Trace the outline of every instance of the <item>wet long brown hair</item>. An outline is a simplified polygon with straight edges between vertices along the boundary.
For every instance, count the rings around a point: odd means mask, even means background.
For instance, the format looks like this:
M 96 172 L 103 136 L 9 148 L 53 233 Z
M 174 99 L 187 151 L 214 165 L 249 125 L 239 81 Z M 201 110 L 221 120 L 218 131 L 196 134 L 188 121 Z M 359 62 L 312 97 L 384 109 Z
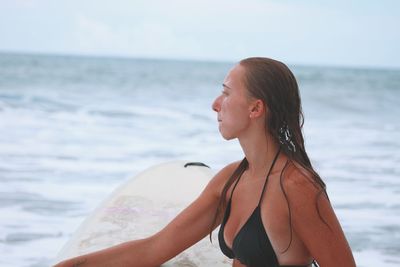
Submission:
M 322 193 L 326 195 L 326 185 L 313 167 L 305 149 L 302 128 L 304 121 L 304 117 L 302 112 L 300 95 L 297 82 L 293 74 L 287 66 L 279 61 L 267 58 L 254 57 L 241 60 L 239 64 L 245 68 L 245 84 L 247 88 L 249 96 L 263 101 L 268 111 L 265 120 L 265 125 L 266 129 L 276 144 L 280 144 L 280 150 L 287 156 L 288 160 L 281 173 L 280 180 L 280 185 L 287 202 L 289 212 L 290 234 L 291 236 L 289 246 L 283 251 L 287 251 L 292 241 L 292 236 L 291 213 L 288 196 L 283 186 L 282 179 L 289 166 L 295 167 L 294 163 L 300 165 L 303 171 L 307 172 L 306 177 L 320 190 L 315 202 L 319 216 L 325 224 L 327 224 L 321 216 L 318 206 L 318 198 Z M 222 218 L 223 212 L 226 207 L 226 195 L 230 187 L 240 176 L 249 165 L 245 157 L 223 187 L 218 207 L 210 230 L 210 240 L 212 230 L 218 225 Z

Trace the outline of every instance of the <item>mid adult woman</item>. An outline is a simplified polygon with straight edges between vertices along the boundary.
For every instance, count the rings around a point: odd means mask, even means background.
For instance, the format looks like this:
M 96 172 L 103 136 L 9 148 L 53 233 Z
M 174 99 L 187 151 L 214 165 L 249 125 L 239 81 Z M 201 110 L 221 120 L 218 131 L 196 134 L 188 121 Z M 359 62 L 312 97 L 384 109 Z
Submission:
M 215 175 L 198 198 L 163 229 L 149 238 L 127 242 L 120 245 L 62 262 L 56 266 L 158 266 L 203 238 L 220 224 L 218 236 L 221 249 L 226 256 L 234 259 L 233 266 L 267 267 L 288 266 L 310 266 L 314 263 L 324 267 L 354 267 L 355 263 L 349 246 L 327 196 L 324 183 L 313 168 L 304 147 L 304 141 L 301 130 L 303 122 L 300 97 L 296 80 L 290 70 L 281 62 L 266 58 L 249 58 L 241 61 L 229 72 L 224 81 L 222 93 L 215 100 L 211 107 L 216 111 L 221 135 L 228 141 L 237 137 L 245 155 L 243 160 L 229 164 Z

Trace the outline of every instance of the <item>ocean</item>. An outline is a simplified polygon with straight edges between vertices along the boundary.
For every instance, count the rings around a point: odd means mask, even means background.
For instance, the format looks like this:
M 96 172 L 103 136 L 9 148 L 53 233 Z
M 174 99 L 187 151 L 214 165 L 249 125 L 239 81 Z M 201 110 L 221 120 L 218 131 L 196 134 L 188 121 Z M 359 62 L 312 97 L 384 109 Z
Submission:
M 212 100 L 221 92 L 223 79 L 234 63 L 115 58 L 17 54 L 0 53 L 0 266 L 50 266 L 58 252 L 86 216 L 121 183 L 152 165 L 173 160 L 201 161 L 217 170 L 226 164 L 242 158 L 243 154 L 237 141 L 226 141 L 219 135 L 215 112 L 211 109 Z M 328 194 L 354 254 L 358 267 L 400 266 L 400 70 L 390 69 L 350 68 L 290 65 L 298 80 L 305 118 L 304 132 L 307 151 L 316 169 L 327 184 Z

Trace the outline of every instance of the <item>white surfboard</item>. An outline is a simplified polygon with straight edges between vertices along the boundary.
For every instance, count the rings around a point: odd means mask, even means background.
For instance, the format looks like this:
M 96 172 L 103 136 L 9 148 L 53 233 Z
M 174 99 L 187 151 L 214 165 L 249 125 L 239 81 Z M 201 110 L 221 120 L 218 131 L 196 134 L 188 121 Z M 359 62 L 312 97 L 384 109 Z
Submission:
M 186 162 L 180 161 L 161 164 L 150 168 L 127 181 L 114 191 L 79 227 L 57 256 L 57 262 L 66 259 L 98 250 L 131 240 L 148 237 L 160 230 L 199 195 L 213 175 L 212 171 L 208 167 L 191 164 L 185 167 Z M 213 238 L 213 242 L 211 244 L 208 236 L 166 263 L 161 266 L 183 266 L 188 267 L 231 266 L 231 261 L 220 252 L 215 232 Z

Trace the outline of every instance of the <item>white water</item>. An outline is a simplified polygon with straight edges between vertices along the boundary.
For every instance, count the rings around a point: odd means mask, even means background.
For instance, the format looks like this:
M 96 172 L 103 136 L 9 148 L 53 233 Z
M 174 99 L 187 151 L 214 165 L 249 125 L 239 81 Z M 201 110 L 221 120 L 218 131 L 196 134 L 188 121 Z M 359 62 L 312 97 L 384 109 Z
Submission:
M 0 266 L 48 266 L 59 250 L 87 214 L 118 185 L 133 175 L 156 163 L 178 159 L 203 162 L 216 169 L 243 156 L 237 142 L 225 142 L 218 133 L 215 115 L 209 106 L 221 89 L 221 83 L 231 64 L 140 60 L 8 55 L 0 54 L 0 254 Z M 310 158 L 327 184 L 330 198 L 343 227 L 359 266 L 400 266 L 400 151 L 399 131 L 400 71 L 341 69 L 293 66 L 293 70 L 299 81 L 303 102 L 306 144 Z

